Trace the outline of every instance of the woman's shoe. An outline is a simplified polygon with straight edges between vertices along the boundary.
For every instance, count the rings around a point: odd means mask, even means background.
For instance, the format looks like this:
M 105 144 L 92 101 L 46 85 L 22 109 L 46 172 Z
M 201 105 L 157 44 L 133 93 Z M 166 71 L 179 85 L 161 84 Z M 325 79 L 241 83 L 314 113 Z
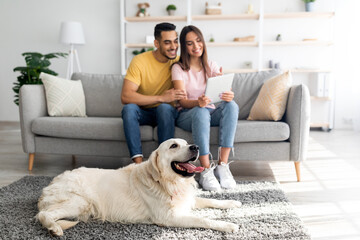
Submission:
M 212 163 L 210 166 L 210 168 L 205 168 L 205 170 L 204 171 L 200 173 L 200 177 L 199 182 L 203 189 L 207 191 L 217 191 L 221 190 L 220 184 L 219 183 L 214 174 L 215 165 Z
M 231 162 L 227 164 L 222 162 L 221 163 L 221 164 L 216 166 L 215 170 L 214 171 L 215 176 L 219 179 L 221 187 L 227 189 L 232 189 L 236 187 L 236 182 L 229 168 L 229 165 Z

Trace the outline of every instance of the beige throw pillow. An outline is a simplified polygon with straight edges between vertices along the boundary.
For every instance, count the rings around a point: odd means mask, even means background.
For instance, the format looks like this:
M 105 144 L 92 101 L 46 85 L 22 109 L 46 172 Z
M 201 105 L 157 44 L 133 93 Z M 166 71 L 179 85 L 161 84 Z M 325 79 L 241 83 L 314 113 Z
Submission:
M 289 71 L 274 77 L 268 80 L 264 83 L 254 104 L 251 109 L 250 114 L 247 120 L 272 120 L 276 121 L 281 120 L 285 111 L 287 102 L 288 94 L 290 89 L 291 83 L 291 75 Z
M 44 84 L 47 103 L 48 114 L 51 116 L 67 116 L 86 117 L 85 101 L 85 97 L 81 80 L 72 80 L 64 79 L 51 75 L 45 73 L 41 73 L 40 78 Z

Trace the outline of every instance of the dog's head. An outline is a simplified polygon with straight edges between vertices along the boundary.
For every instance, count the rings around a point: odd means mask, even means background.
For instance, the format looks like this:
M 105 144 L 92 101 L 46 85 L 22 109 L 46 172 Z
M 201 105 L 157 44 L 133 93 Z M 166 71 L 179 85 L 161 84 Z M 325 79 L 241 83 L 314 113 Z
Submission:
M 202 172 L 204 168 L 195 166 L 190 162 L 197 160 L 199 153 L 199 147 L 196 145 L 192 145 L 188 144 L 185 140 L 181 139 L 169 139 L 161 144 L 151 155 L 149 159 L 151 162 L 154 169 L 153 174 L 154 178 L 160 178 L 160 176 L 173 179 L 175 177 L 192 177 L 197 173 Z

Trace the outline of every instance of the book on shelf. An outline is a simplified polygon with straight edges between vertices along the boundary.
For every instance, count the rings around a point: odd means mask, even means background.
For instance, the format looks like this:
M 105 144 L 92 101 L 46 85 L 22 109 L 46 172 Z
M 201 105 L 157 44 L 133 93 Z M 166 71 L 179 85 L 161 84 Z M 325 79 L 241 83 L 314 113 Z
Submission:
M 331 84 L 330 79 L 330 74 L 326 73 L 322 73 L 321 72 L 314 74 L 314 77 L 310 79 L 309 84 L 309 88 L 311 96 L 318 97 L 330 97 Z

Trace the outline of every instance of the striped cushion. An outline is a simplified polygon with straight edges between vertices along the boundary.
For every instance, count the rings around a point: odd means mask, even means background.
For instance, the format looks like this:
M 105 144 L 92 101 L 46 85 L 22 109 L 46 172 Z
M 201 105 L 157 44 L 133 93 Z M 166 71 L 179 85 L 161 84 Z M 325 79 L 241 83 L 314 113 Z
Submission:
M 285 111 L 289 91 L 291 84 L 291 75 L 289 71 L 274 77 L 268 80 L 264 83 L 256 100 L 253 106 L 252 106 L 248 120 L 272 120 L 277 121 L 281 119 Z
M 40 78 L 44 85 L 47 102 L 47 108 L 49 116 L 69 116 L 86 117 L 85 101 L 85 97 L 81 81 L 79 80 L 70 80 L 64 79 L 50 75 L 45 73 L 41 73 Z

